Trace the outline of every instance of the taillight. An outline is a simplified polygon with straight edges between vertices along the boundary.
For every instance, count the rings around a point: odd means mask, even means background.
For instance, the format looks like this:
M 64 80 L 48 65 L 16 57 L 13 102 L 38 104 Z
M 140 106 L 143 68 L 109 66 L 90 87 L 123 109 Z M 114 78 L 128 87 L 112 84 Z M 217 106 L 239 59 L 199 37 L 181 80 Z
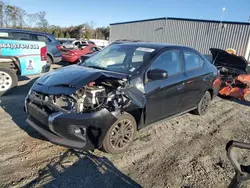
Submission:
M 71 52 L 68 54 L 72 56 L 76 55 L 76 53 L 71 51 Z
M 40 51 L 41 61 L 46 61 L 47 59 L 47 49 L 45 45 L 44 47 L 42 47 Z
M 59 50 L 61 49 L 61 46 L 59 45 L 55 47 Z

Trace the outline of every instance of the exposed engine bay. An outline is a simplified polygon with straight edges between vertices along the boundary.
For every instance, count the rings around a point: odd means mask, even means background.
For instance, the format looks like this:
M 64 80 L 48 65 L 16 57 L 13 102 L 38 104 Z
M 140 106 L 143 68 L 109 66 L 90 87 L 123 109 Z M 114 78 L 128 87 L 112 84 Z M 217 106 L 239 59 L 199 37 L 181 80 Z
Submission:
M 53 113 L 57 111 L 69 112 L 82 113 L 96 111 L 102 108 L 107 108 L 109 111 L 122 110 L 128 106 L 131 102 L 129 98 L 125 95 L 123 91 L 126 84 L 126 79 L 124 80 L 110 80 L 91 82 L 79 89 L 73 94 L 69 95 L 49 95 L 43 94 L 33 91 L 30 96 L 30 100 L 36 105 L 43 109 L 49 114 Z
M 129 99 L 122 91 L 123 87 L 124 87 L 125 81 L 119 81 L 118 83 L 110 81 L 104 81 L 102 82 L 92 82 L 80 89 L 73 95 L 71 96 L 75 99 L 76 105 L 75 112 L 79 113 L 84 112 L 89 112 L 97 110 L 103 107 L 104 107 L 110 110 L 110 111 L 114 111 L 116 109 L 122 109 L 128 105 L 130 100 Z

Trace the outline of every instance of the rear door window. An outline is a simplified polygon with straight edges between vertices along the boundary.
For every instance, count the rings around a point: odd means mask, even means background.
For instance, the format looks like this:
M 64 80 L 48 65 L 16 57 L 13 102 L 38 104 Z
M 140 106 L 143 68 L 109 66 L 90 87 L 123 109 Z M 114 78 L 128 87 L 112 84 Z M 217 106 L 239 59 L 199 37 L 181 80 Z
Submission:
M 34 40 L 34 38 L 35 40 L 34 35 L 28 33 L 16 32 L 9 32 L 9 35 L 13 37 L 14 39 L 19 40 Z
M 180 51 L 176 50 L 170 50 L 172 51 L 167 51 L 163 53 L 153 62 L 151 70 L 152 69 L 161 69 L 167 71 L 169 76 L 177 74 L 181 72 L 181 58 Z
M 184 51 L 185 65 L 185 70 L 187 71 L 200 68 L 203 67 L 204 63 L 204 60 L 197 54 L 193 52 L 188 51 Z
M 51 41 L 47 36 L 41 35 L 36 35 L 38 40 L 44 42 L 51 42 Z

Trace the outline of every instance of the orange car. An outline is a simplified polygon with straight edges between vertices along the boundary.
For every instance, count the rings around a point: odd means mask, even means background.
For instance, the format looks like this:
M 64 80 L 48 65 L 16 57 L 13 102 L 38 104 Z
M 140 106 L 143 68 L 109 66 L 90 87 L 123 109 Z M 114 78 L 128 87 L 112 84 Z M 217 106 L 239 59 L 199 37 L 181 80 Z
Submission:
M 213 62 L 220 72 L 221 78 L 221 87 L 219 93 L 220 95 L 224 96 L 228 96 L 235 97 L 242 100 L 248 100 L 248 96 L 250 93 L 250 77 L 248 68 L 248 64 L 247 60 L 243 57 L 232 54 L 220 49 L 211 48 L 210 50 L 212 54 L 213 58 Z
M 90 44 L 86 46 L 82 46 L 81 48 L 77 49 L 72 49 L 62 48 L 61 53 L 62 51 L 62 61 L 64 61 L 70 63 L 77 63 L 81 62 L 81 56 L 88 54 L 91 54 L 95 52 L 100 50 L 101 49 L 92 44 Z

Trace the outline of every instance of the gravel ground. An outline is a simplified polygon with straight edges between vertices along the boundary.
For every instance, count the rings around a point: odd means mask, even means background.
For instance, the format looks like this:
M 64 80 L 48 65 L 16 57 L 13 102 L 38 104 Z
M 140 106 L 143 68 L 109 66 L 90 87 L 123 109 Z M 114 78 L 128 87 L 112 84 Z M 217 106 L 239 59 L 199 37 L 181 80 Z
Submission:
M 23 111 L 23 101 L 30 87 L 37 77 L 36 75 L 28 78 L 22 78 L 18 87 L 13 90 L 9 95 L 1 97 L 0 120 L 0 187 L 172 187 L 181 187 L 185 188 L 202 187 L 227 187 L 234 174 L 234 171 L 226 157 L 225 146 L 228 141 L 232 139 L 241 141 L 250 142 L 250 138 L 249 134 L 250 130 L 250 112 L 249 103 L 222 99 L 217 97 L 212 103 L 209 112 L 203 117 L 197 116 L 189 113 L 171 120 L 158 122 L 153 125 L 138 132 L 136 140 L 130 150 L 123 154 L 119 155 L 110 155 L 97 150 L 93 152 L 81 152 L 54 145 L 45 140 L 25 123 L 26 115 Z M 249 151 L 236 150 L 236 155 L 242 162 L 250 164 Z M 246 181 L 241 187 L 250 187 L 250 181 Z M 55 69 L 60 66 L 54 66 Z

